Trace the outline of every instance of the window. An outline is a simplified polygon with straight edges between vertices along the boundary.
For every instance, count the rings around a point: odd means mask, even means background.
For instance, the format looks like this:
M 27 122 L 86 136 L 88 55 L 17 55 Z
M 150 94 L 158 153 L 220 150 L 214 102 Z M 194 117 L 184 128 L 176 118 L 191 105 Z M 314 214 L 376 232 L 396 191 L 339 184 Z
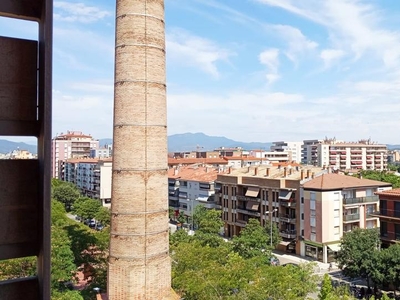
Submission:
M 387 201 L 385 200 L 380 200 L 380 207 L 381 215 L 387 215 Z
M 301 236 L 304 236 L 304 229 L 302 229 L 301 232 Z
M 311 227 L 315 227 L 316 225 L 316 221 L 315 217 L 310 217 L 310 225 Z
M 395 236 L 396 240 L 400 240 L 400 224 L 394 224 L 395 228 Z
M 400 217 L 400 203 L 399 201 L 395 201 L 394 204 L 394 211 L 395 209 L 394 214 L 395 217 Z
M 304 204 L 304 197 L 301 197 L 301 204 Z
M 339 235 L 340 233 L 340 226 L 335 226 L 334 229 L 334 233 L 335 235 Z
M 314 210 L 310 210 L 310 215 L 311 217 L 315 217 L 316 215 L 316 211 Z
M 334 218 L 338 218 L 340 215 L 340 210 L 338 209 L 334 209 L 334 215 L 333 213 Z
M 302 213 L 301 216 L 301 220 L 304 220 L 304 213 Z
M 310 192 L 310 200 L 314 200 L 315 202 L 316 198 L 316 193 L 314 192 Z
M 380 224 L 380 228 L 381 236 L 386 237 L 387 237 L 387 222 L 385 222 L 381 221 Z

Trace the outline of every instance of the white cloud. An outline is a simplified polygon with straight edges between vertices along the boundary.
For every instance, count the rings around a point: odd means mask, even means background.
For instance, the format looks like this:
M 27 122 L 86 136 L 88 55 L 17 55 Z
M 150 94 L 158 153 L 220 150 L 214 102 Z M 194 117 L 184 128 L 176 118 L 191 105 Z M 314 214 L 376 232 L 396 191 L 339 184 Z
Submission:
M 54 4 L 55 11 L 54 14 L 54 19 L 57 20 L 69 22 L 75 22 L 90 23 L 95 22 L 104 18 L 111 15 L 111 12 L 92 6 L 88 6 L 83 3 L 73 3 L 61 1 L 55 1 Z
M 336 61 L 337 61 L 345 55 L 345 53 L 343 50 L 337 49 L 325 49 L 321 51 L 320 56 L 320 57 L 324 62 L 325 67 L 327 68 L 331 67 L 332 63 L 333 63 Z
M 346 52 L 351 51 L 355 59 L 359 59 L 372 53 L 377 58 L 387 67 L 392 68 L 396 68 L 400 66 L 400 33 L 396 31 L 387 30 L 380 24 L 380 20 L 385 18 L 381 14 L 381 10 L 374 6 L 363 1 L 349 0 L 305 0 L 301 1 L 293 0 L 255 0 L 261 3 L 280 8 L 325 26 L 329 30 L 330 40 L 335 44 L 334 49 L 340 49 Z
M 228 60 L 230 56 L 234 55 L 234 53 L 218 45 L 214 42 L 208 39 L 197 36 L 181 29 L 175 29 L 168 32 L 166 36 L 167 58 L 173 60 L 175 64 L 178 64 L 195 67 L 217 79 L 221 76 L 217 66 L 217 63 L 221 61 L 229 62 Z
M 260 63 L 266 66 L 268 73 L 266 74 L 266 78 L 269 85 L 280 79 L 280 75 L 278 74 L 279 60 L 279 49 L 273 48 L 264 51 L 259 54 L 259 59 Z
M 298 57 L 305 54 L 309 51 L 315 50 L 318 46 L 318 43 L 309 39 L 297 28 L 287 25 L 270 25 L 266 27 L 270 29 L 274 32 L 279 34 L 288 44 L 288 48 L 285 52 L 286 56 L 291 60 L 296 63 L 298 62 Z

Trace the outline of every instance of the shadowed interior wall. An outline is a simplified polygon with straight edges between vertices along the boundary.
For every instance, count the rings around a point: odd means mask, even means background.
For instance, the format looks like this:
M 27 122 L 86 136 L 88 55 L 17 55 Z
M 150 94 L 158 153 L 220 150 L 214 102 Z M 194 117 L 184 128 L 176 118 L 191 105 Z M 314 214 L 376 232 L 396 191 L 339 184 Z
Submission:
M 0 136 L 12 136 L 37 137 L 38 158 L 31 160 L 0 160 L 0 260 L 31 256 L 37 256 L 37 276 L 0 282 L 0 299 L 12 300 L 16 299 L 33 300 L 50 299 L 50 191 L 51 179 L 50 174 L 51 154 L 50 150 L 51 142 L 51 114 L 52 44 L 52 0 L 0 0 L 0 17 L 7 17 L 17 19 L 22 19 L 38 23 L 38 40 L 26 40 L 0 36 Z

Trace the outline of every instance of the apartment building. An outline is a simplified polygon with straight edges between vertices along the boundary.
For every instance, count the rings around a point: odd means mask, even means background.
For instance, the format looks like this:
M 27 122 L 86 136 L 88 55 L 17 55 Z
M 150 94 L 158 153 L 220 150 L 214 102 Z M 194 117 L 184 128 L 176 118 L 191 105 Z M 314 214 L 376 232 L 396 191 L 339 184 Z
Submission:
M 194 165 L 199 164 L 201 164 L 216 167 L 220 167 L 227 166 L 228 164 L 227 160 L 217 157 L 219 158 L 174 158 L 168 157 L 168 166 L 169 168 Z
M 175 210 L 177 216 L 182 211 L 187 217 L 191 217 L 196 206 L 201 205 L 208 209 L 220 209 L 220 206 L 214 197 L 215 191 L 219 189 L 215 182 L 217 175 L 223 172 L 221 168 L 216 168 L 206 165 L 199 164 L 183 167 L 173 167 L 168 170 L 169 200 L 169 207 Z
M 269 148 L 273 152 L 285 152 L 289 154 L 290 160 L 291 161 L 293 161 L 297 163 L 301 163 L 302 161 L 302 148 L 303 142 L 289 142 L 280 141 L 276 142 L 273 142 L 273 145 Z
M 101 147 L 97 148 L 92 148 L 90 151 L 90 157 L 93 158 L 108 158 L 112 157 L 112 144 L 108 145 L 105 145 Z
M 84 195 L 91 198 L 100 200 L 103 206 L 109 207 L 111 204 L 111 189 L 112 167 L 112 161 L 110 158 L 102 159 L 72 159 L 64 161 L 61 164 L 59 177 L 61 180 L 73 183 L 77 186 Z
M 284 167 L 280 165 L 274 166 L 265 166 L 263 165 L 238 169 L 229 169 L 228 174 L 218 174 L 216 183 L 221 185 L 219 197 L 223 212 L 222 216 L 224 223 L 224 231 L 226 237 L 232 237 L 239 234 L 242 228 L 245 227 L 249 219 L 254 218 L 258 220 L 263 227 L 270 222 L 278 226 L 282 240 L 278 248 L 285 251 L 300 253 L 300 249 L 298 241 L 299 229 L 302 225 L 299 217 L 303 212 L 300 205 L 302 182 L 308 178 L 313 178 L 328 171 L 317 167 L 306 167 L 292 166 L 288 164 Z
M 280 162 L 288 162 L 292 161 L 292 153 L 290 152 L 269 151 L 259 150 L 251 150 L 249 153 L 249 157 L 260 159 L 265 163 Z
M 318 140 L 308 141 L 304 141 L 303 152 L 303 161 L 313 165 L 322 166 L 329 166 L 337 170 L 387 170 L 387 149 L 386 145 L 374 143 L 369 140 L 361 140 L 357 142 L 348 142 L 338 141 L 334 139 L 327 139 L 322 141 Z
M 382 244 L 382 248 L 387 248 L 392 244 L 400 242 L 400 189 L 395 189 L 391 190 L 386 190 L 375 193 L 379 198 L 379 202 L 380 208 L 378 212 L 374 213 L 376 217 L 379 217 L 380 223 L 380 232 Z
M 68 159 L 73 158 L 86 158 L 90 157 L 90 150 L 99 148 L 99 141 L 93 139 L 91 135 L 86 135 L 79 131 L 69 131 L 65 134 L 61 133 L 61 134 L 52 139 L 52 160 L 51 164 L 52 168 L 52 178 L 58 178 L 59 170 L 59 161 Z
M 301 210 L 304 212 L 300 215 L 304 225 L 300 233 L 301 238 L 300 245 L 300 255 L 307 256 L 322 262 L 326 263 L 334 260 L 335 253 L 340 250 L 340 240 L 344 233 L 348 232 L 356 228 L 374 228 L 379 227 L 379 219 L 376 213 L 379 209 L 379 201 L 378 196 L 374 193 L 385 191 L 391 189 L 391 184 L 383 182 L 358 178 L 350 176 L 328 173 L 308 181 L 303 184 L 303 194 L 301 200 Z

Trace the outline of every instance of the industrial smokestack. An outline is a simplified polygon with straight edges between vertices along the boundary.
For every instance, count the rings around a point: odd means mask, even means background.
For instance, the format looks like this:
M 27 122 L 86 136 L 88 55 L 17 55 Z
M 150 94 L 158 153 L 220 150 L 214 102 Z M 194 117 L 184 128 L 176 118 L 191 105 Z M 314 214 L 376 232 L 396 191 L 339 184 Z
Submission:
M 167 171 L 167 128 L 166 105 L 164 0 L 117 0 L 116 13 L 115 78 L 114 94 L 113 161 L 110 247 L 108 269 L 108 295 L 110 300 L 123 299 L 169 299 L 171 292 L 171 267 L 169 255 L 168 230 Z

